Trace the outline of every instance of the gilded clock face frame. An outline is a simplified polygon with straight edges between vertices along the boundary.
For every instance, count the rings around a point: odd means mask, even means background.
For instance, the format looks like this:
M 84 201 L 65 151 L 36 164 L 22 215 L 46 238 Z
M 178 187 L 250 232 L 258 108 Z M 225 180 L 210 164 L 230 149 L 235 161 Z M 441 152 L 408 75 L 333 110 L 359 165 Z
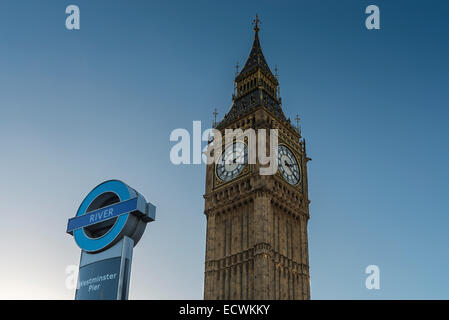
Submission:
M 242 142 L 236 142 L 228 146 L 225 150 L 220 156 L 216 165 L 215 170 L 216 176 L 223 182 L 228 182 L 234 179 L 241 174 L 247 163 L 248 159 L 248 153 L 247 146 Z
M 278 145 L 278 169 L 281 175 L 289 184 L 294 185 L 298 185 L 301 181 L 301 168 L 297 159 L 294 153 L 290 148 L 283 144 Z

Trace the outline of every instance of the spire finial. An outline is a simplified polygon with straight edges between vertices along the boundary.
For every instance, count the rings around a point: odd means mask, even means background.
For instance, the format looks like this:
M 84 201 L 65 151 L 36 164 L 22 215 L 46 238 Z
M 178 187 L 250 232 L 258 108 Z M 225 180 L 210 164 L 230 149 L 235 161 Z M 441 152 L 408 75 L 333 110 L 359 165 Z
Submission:
M 260 29 L 259 26 L 261 21 L 259 19 L 257 14 L 256 13 L 255 19 L 253 21 L 254 26 L 254 30 L 257 34 Z
M 235 75 L 237 76 L 239 72 L 239 64 L 237 61 L 236 66 L 236 71 Z
M 275 66 L 275 76 L 278 81 L 277 88 L 276 86 L 276 91 L 277 97 L 280 97 L 280 88 L 279 79 L 278 68 L 276 64 Z
M 295 119 L 296 121 L 296 126 L 299 133 L 301 134 L 301 129 L 299 124 L 300 120 L 299 115 L 297 114 Z
M 213 113 L 214 117 L 214 121 L 213 125 L 215 128 L 217 123 L 216 120 L 218 113 L 216 108 L 214 108 L 214 112 Z

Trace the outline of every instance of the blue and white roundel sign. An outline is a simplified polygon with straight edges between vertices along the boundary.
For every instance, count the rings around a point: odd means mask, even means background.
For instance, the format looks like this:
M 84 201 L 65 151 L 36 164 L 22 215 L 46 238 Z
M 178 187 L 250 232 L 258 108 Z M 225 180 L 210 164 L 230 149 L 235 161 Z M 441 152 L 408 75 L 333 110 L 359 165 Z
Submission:
M 69 219 L 67 229 L 67 233 L 72 234 L 78 246 L 83 250 L 87 252 L 94 253 L 105 250 L 119 241 L 125 236 L 127 236 L 134 240 L 134 246 L 138 242 L 142 235 L 148 222 L 154 221 L 155 217 L 155 206 L 146 202 L 145 198 L 135 190 L 119 180 L 110 180 L 102 183 L 93 189 L 85 198 L 81 204 L 74 218 Z

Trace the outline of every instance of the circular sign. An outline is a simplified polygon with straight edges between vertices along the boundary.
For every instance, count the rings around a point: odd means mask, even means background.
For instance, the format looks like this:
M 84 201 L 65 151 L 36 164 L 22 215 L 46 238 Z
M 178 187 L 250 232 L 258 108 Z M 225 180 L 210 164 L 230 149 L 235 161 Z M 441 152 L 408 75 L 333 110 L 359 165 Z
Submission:
M 93 189 L 85 198 L 81 204 L 74 218 L 70 219 L 68 223 L 67 232 L 73 235 L 78 246 L 83 250 L 90 253 L 94 253 L 102 251 L 110 247 L 119 241 L 125 236 L 130 237 L 134 242 L 134 246 L 139 241 L 145 230 L 147 223 L 154 220 L 155 212 L 155 207 L 147 202 L 143 196 L 123 182 L 118 180 L 110 180 L 102 183 Z

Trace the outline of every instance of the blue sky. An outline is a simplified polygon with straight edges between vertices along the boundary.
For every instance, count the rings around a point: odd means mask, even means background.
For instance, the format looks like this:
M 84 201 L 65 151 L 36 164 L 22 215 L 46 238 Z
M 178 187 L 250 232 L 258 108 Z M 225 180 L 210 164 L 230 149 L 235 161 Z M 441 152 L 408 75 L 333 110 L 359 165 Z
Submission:
M 86 194 L 101 181 L 116 178 L 130 184 L 158 206 L 157 221 L 151 224 L 134 252 L 130 299 L 202 299 L 205 239 L 204 194 L 205 165 L 175 166 L 169 160 L 171 130 L 178 128 L 192 129 L 192 120 L 201 120 L 205 128 L 211 125 L 214 107 L 222 118 L 231 103 L 235 62 L 245 63 L 253 38 L 251 22 L 257 12 L 262 21 L 260 36 L 265 57 L 272 68 L 278 64 L 284 113 L 293 119 L 299 112 L 309 152 L 309 193 L 311 198 L 309 236 L 312 299 L 448 299 L 448 232 L 449 154 L 448 141 L 449 55 L 447 14 L 449 5 L 446 1 L 106 1 L 41 1 L 5 0 L 0 2 L 0 183 L 0 249 L 2 253 L 0 298 L 73 299 L 74 292 L 65 288 L 65 267 L 79 262 L 79 250 L 65 230 L 68 218 L 72 217 Z M 81 7 L 81 30 L 69 31 L 65 28 L 65 7 L 71 3 Z M 381 30 L 365 30 L 365 7 L 376 3 L 381 10 Z M 380 291 L 366 290 L 364 269 L 371 264 L 380 266 Z

